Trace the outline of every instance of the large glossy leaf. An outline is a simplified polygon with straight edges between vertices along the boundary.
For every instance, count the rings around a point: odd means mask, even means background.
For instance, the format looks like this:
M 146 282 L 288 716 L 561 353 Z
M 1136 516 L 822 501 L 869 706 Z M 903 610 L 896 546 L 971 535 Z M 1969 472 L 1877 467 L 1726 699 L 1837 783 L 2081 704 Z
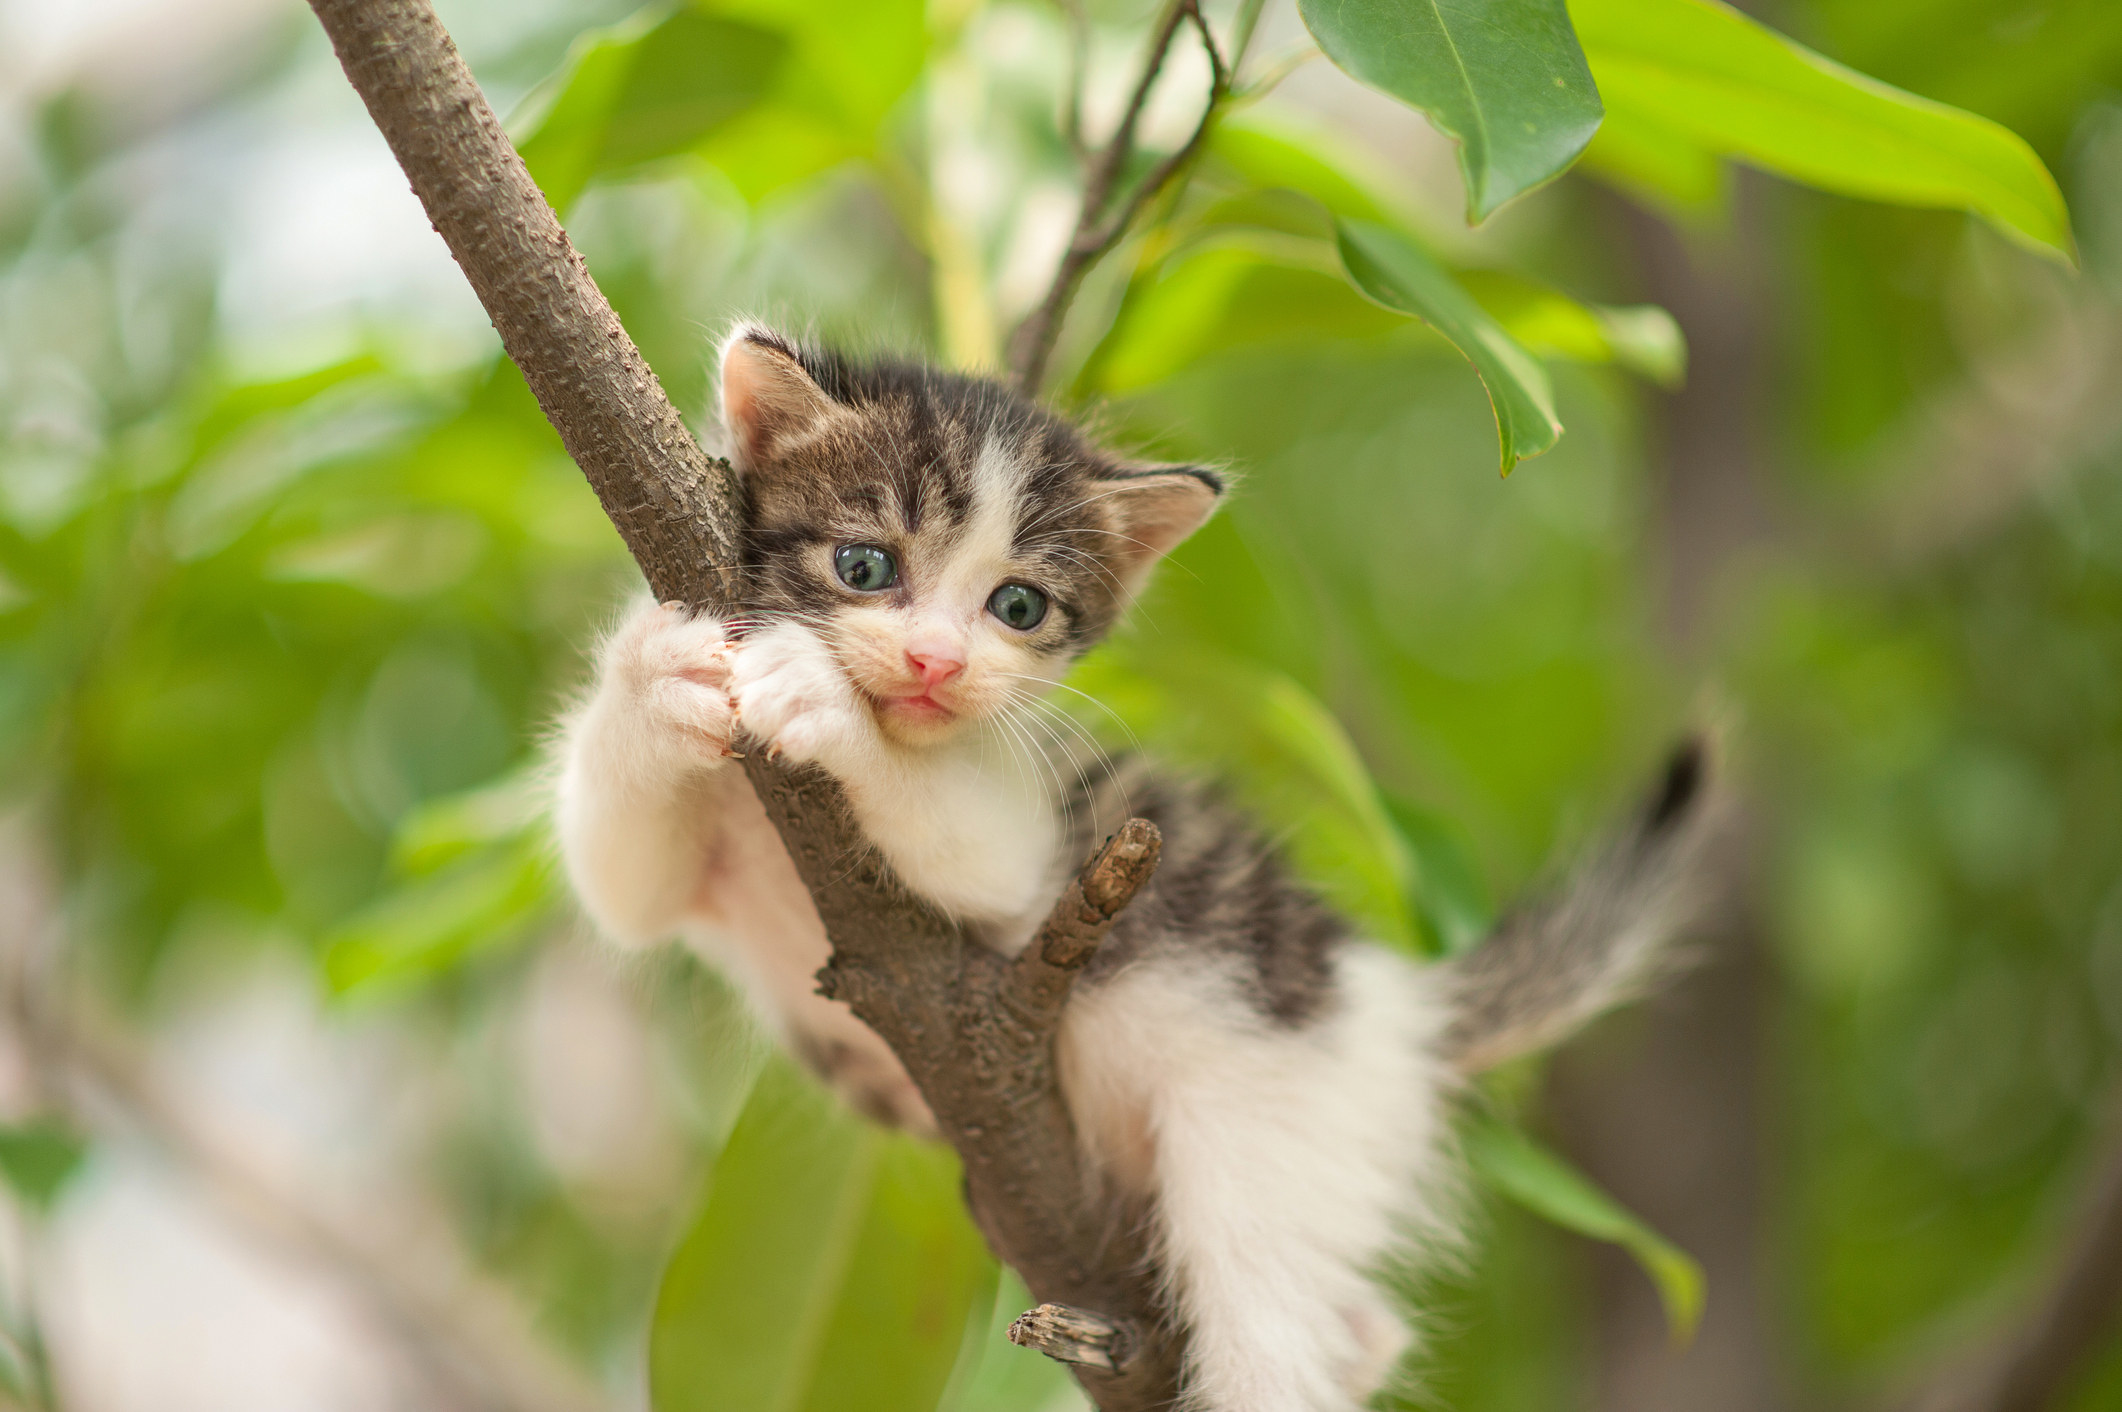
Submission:
M 1329 57 L 1346 72 L 1422 110 L 1437 128 L 1457 142 L 1471 220 L 1478 221 L 1513 197 L 1557 175 L 1574 161 L 1601 122 L 1600 96 L 1574 34 L 1564 0 L 1299 0 L 1304 21 Z
M 1698 201 L 1704 193 L 1702 163 L 1691 151 L 1732 158 L 1823 189 L 1878 201 L 1974 211 L 2020 244 L 2057 259 L 2074 258 L 2068 214 L 2056 182 L 2025 140 L 1993 121 L 1899 90 L 1827 59 L 1716 0 L 1572 0 L 1570 11 L 1616 128 L 1615 164 L 1627 178 L 1646 183 L 1672 182 L 1677 193 Z
M 1502 473 L 1508 475 L 1518 462 L 1550 449 L 1562 432 L 1545 369 L 1425 251 L 1400 231 L 1372 222 L 1344 220 L 1337 222 L 1340 251 L 1349 276 L 1362 292 L 1384 306 L 1424 320 L 1472 362 L 1488 393 L 1497 424 Z
M 1703 1273 L 1695 1260 L 1656 1233 L 1558 1155 L 1540 1145 L 1521 1130 L 1489 1117 L 1472 1124 L 1464 1136 L 1467 1155 L 1478 1174 L 1498 1191 L 1545 1218 L 1578 1233 L 1623 1246 L 1636 1258 L 1657 1287 L 1676 1341 L 1690 1338 L 1699 1321 L 1704 1298 Z
M 705 1201 L 666 1269 L 653 1317 L 649 1350 L 651 1399 L 656 1412 L 932 1412 L 950 1377 L 974 1309 L 986 1316 L 996 1268 L 962 1208 L 957 1162 L 949 1150 L 865 1124 L 779 1057 L 765 1069 L 712 1172 Z
M 564 210 L 593 177 L 688 150 L 761 99 L 773 85 L 788 50 L 788 41 L 775 30 L 686 7 L 654 20 L 635 19 L 585 35 L 572 50 L 568 64 L 534 102 L 535 118 L 520 124 L 519 147 L 532 174 L 555 207 Z

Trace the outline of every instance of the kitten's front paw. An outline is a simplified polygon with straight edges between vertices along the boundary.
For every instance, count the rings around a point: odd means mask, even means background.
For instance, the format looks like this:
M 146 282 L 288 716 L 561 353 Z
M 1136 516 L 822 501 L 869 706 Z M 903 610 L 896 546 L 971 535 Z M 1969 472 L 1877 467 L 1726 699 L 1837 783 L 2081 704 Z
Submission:
M 607 669 L 636 704 L 641 718 L 662 744 L 673 746 L 683 755 L 714 760 L 731 756 L 736 718 L 730 692 L 732 651 L 723 623 L 709 615 L 694 615 L 680 604 L 649 604 L 636 611 L 621 628 L 608 649 Z
M 810 631 L 794 624 L 780 624 L 747 637 L 733 654 L 730 691 L 736 716 L 744 733 L 774 756 L 800 763 L 821 763 L 830 768 L 874 736 L 874 721 L 859 703 L 840 665 Z

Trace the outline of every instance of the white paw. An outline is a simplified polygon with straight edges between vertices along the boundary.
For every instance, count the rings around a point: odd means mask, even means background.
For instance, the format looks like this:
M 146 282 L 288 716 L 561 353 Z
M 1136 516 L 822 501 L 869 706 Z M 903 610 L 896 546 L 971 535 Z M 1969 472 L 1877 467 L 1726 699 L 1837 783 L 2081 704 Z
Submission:
M 799 625 L 783 623 L 754 633 L 737 646 L 732 663 L 730 692 L 743 733 L 773 756 L 797 763 L 819 763 L 831 768 L 875 735 L 874 721 L 857 699 L 839 663 L 813 633 Z
M 606 670 L 636 706 L 639 720 L 664 744 L 685 755 L 717 760 L 731 756 L 736 718 L 730 692 L 732 650 L 721 621 L 709 615 L 694 615 L 679 604 L 650 604 L 634 612 L 607 647 Z

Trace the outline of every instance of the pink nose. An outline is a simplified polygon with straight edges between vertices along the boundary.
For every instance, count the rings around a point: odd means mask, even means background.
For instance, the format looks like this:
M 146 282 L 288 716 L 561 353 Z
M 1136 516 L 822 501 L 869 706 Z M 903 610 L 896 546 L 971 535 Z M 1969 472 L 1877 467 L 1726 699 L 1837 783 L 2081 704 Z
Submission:
M 931 690 L 959 672 L 964 666 L 963 652 L 937 645 L 909 646 L 906 653 L 909 666 L 922 677 L 924 691 Z

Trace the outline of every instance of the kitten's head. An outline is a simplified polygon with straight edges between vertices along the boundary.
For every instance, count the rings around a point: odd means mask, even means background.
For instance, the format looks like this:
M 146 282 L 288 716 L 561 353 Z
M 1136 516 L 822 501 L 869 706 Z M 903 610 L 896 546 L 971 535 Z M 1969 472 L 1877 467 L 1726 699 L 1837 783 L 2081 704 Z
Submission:
M 722 413 L 749 499 L 748 570 L 755 608 L 769 616 L 799 616 L 817 626 L 889 735 L 908 743 L 929 743 L 1052 684 L 1073 657 L 1105 635 L 1159 558 L 1207 520 L 1221 494 L 1221 480 L 1204 469 L 1132 465 L 1094 445 L 1075 428 L 996 383 L 899 362 L 860 363 L 800 346 L 760 326 L 745 324 L 730 335 L 722 354 Z

